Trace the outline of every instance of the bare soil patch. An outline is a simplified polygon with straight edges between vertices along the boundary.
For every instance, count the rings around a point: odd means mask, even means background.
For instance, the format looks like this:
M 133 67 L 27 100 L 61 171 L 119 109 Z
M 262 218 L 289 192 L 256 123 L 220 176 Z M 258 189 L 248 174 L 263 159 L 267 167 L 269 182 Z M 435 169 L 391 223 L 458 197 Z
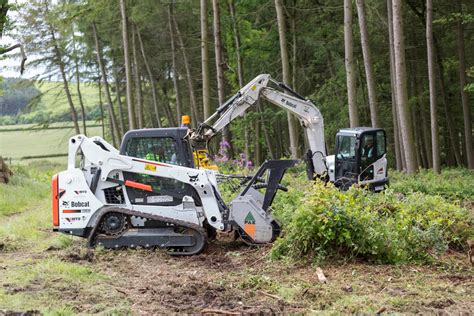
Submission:
M 288 263 L 269 260 L 270 247 L 250 248 L 243 243 L 217 241 L 210 244 L 204 253 L 194 257 L 171 257 L 160 251 L 131 250 L 121 251 L 108 251 L 81 259 L 93 265 L 101 272 L 111 277 L 114 290 L 118 297 L 128 299 L 131 303 L 131 309 L 135 314 L 178 313 L 205 313 L 209 312 L 236 313 L 287 313 L 316 311 L 341 312 L 376 311 L 393 312 L 470 312 L 474 298 L 473 269 L 462 262 L 451 271 L 446 271 L 446 267 L 432 267 L 409 265 L 400 266 L 374 265 L 358 262 L 325 264 L 322 268 L 328 280 L 327 284 L 319 283 L 315 267 L 307 264 Z

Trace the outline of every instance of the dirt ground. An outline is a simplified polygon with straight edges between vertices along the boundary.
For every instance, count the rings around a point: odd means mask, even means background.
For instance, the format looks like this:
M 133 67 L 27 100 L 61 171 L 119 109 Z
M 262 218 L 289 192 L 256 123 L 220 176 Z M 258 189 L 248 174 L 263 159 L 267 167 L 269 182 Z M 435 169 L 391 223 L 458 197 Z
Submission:
M 327 283 L 320 283 L 315 266 L 307 262 L 275 261 L 270 258 L 271 246 L 249 247 L 242 242 L 222 239 L 210 242 L 202 254 L 189 257 L 172 257 L 160 250 L 107 250 L 101 249 L 87 250 L 84 239 L 66 237 L 32 222 L 38 235 L 17 243 L 17 248 L 8 248 L 8 243 L 0 247 L 0 281 L 0 315 L 11 315 L 40 313 L 58 315 L 83 314 L 127 314 L 144 315 L 178 313 L 190 313 L 236 315 L 242 314 L 319 313 L 331 314 L 360 312 L 365 313 L 443 313 L 470 314 L 474 309 L 474 268 L 469 264 L 465 254 L 450 252 L 435 265 L 428 266 L 414 265 L 375 265 L 353 259 L 331 260 L 320 266 L 327 279 Z M 10 217 L 10 223 L 24 223 L 32 217 L 27 212 Z
M 369 312 L 374 313 L 453 313 L 470 314 L 474 309 L 474 272 L 461 254 L 450 254 L 442 265 L 429 267 L 411 265 L 395 266 L 350 262 L 333 263 L 321 266 L 328 281 L 325 285 L 318 280 L 315 267 L 305 264 L 298 265 L 269 259 L 270 247 L 250 248 L 240 242 L 216 241 L 209 245 L 204 253 L 193 257 L 171 257 L 160 251 L 130 250 L 126 251 L 97 251 L 91 252 L 81 249 L 57 254 L 62 256 L 61 260 L 92 267 L 108 277 L 107 288 L 109 299 L 119 302 L 126 301 L 132 314 L 204 313 L 234 315 L 242 314 L 305 313 L 316 312 L 339 313 Z M 85 313 L 98 312 L 93 299 L 84 300 L 80 289 L 68 288 L 69 299 L 73 298 L 73 312 Z

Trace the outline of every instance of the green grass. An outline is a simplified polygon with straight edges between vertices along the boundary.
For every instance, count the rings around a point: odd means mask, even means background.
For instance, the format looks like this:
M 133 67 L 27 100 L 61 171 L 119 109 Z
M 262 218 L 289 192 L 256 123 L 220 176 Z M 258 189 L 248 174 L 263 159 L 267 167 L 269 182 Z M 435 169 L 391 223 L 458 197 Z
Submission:
M 0 260 L 1 264 L 6 265 L 7 269 L 0 277 L 0 281 L 3 285 L 3 289 L 0 289 L 0 307 L 12 310 L 38 310 L 47 314 L 68 314 L 104 312 L 108 313 L 118 310 L 122 312 L 127 312 L 126 301 L 118 302 L 111 298 L 115 293 L 110 293 L 108 284 L 112 281 L 105 275 L 95 271 L 93 267 L 64 261 L 59 258 L 53 257 L 34 258 L 19 258 L 12 260 Z
M 0 132 L 10 131 L 15 130 L 33 130 L 50 128 L 54 129 L 67 128 L 73 128 L 73 126 L 71 122 L 54 122 L 56 123 L 38 124 L 22 124 L 8 125 L 0 126 Z M 100 125 L 100 124 L 94 121 L 86 121 L 87 126 L 93 126 Z M 80 127 L 82 127 L 82 122 L 80 122 Z
M 81 249 L 75 249 L 78 241 L 70 236 L 51 233 L 52 218 L 50 200 L 50 175 L 65 167 L 45 161 L 13 168 L 14 176 L 8 185 L 0 185 L 0 309 L 21 311 L 38 310 L 45 315 L 74 315 L 80 313 L 92 314 L 96 313 L 117 314 L 130 313 L 127 300 L 118 301 L 110 291 L 112 279 L 97 271 L 94 264 L 70 262 L 66 260 L 68 254 L 81 254 Z
M 30 208 L 39 208 L 50 196 L 51 189 L 50 184 L 51 176 L 56 172 L 64 168 L 65 164 L 54 164 L 50 162 L 41 162 L 39 163 L 31 163 L 25 166 L 11 166 L 14 174 L 9 185 L 0 185 L 0 216 L 9 215 L 23 211 Z
M 55 115 L 66 112 L 69 112 L 69 107 L 66 95 L 64 91 L 63 84 L 60 82 L 51 82 L 45 81 L 41 83 L 36 83 L 36 86 L 43 95 L 42 95 L 40 103 L 34 108 L 32 112 L 42 110 Z M 98 87 L 94 84 L 89 84 L 81 83 L 81 93 L 85 107 L 89 109 L 96 106 L 99 102 Z M 70 86 L 73 102 L 78 112 L 80 107 L 74 81 Z
M 27 131 L 0 132 L 0 156 L 11 158 L 15 161 L 19 161 L 20 157 L 31 156 L 62 154 L 67 153 L 68 147 L 68 142 L 69 138 L 75 135 L 74 129 L 69 122 L 70 129 L 50 129 Z M 102 136 L 101 127 L 92 127 L 88 129 L 88 135 L 95 136 Z M 58 159 L 54 158 L 53 161 L 66 161 L 67 157 L 61 157 Z M 1 127 L 2 129 L 6 127 Z M 17 125 L 12 126 L 16 127 Z

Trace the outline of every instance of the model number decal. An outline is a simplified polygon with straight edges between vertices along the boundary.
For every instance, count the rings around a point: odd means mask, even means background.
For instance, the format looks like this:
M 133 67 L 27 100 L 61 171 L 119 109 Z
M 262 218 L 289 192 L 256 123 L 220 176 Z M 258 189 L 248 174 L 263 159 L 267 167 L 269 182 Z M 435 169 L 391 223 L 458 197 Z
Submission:
M 159 196 L 148 196 L 147 199 L 147 203 L 160 203 L 169 202 L 173 202 L 173 197 L 168 195 L 161 195 Z

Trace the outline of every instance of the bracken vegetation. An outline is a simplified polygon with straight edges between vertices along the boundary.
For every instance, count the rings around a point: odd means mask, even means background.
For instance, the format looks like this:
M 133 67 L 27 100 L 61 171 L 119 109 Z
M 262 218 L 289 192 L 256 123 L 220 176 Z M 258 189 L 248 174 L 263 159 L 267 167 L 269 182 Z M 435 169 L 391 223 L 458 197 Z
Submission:
M 467 240 L 474 237 L 473 194 L 472 182 L 474 178 L 473 172 L 465 169 L 445 169 L 441 175 L 437 175 L 431 171 L 422 170 L 415 176 L 394 172 L 390 173 L 392 181 L 390 187 L 381 193 L 375 194 L 365 189 L 353 187 L 348 192 L 343 192 L 331 185 L 318 182 L 313 185 L 307 181 L 301 167 L 291 171 L 282 181 L 290 189 L 287 193 L 279 192 L 273 205 L 274 215 L 283 226 L 283 233 L 274 246 L 272 252 L 272 258 L 281 258 L 285 257 L 318 262 L 329 257 L 353 257 L 379 263 L 433 262 L 448 250 L 465 250 Z M 231 184 L 225 184 L 222 192 L 225 200 L 230 200 L 236 193 Z M 248 171 L 238 169 L 238 163 L 227 163 L 222 169 L 229 173 L 240 173 Z
M 279 204 L 275 215 L 282 221 L 285 228 L 283 237 L 278 240 L 273 249 L 273 256 L 277 258 L 284 256 L 295 258 L 306 258 L 317 261 L 329 256 L 339 255 L 359 257 L 373 262 L 386 263 L 403 263 L 415 261 L 429 262 L 450 248 L 461 250 L 468 238 L 474 236 L 474 220 L 469 210 L 462 207 L 459 203 L 449 201 L 440 196 L 414 192 L 404 195 L 391 188 L 377 195 L 360 188 L 352 188 L 347 192 L 342 192 L 332 186 L 317 183 L 301 191 L 293 192 Z

